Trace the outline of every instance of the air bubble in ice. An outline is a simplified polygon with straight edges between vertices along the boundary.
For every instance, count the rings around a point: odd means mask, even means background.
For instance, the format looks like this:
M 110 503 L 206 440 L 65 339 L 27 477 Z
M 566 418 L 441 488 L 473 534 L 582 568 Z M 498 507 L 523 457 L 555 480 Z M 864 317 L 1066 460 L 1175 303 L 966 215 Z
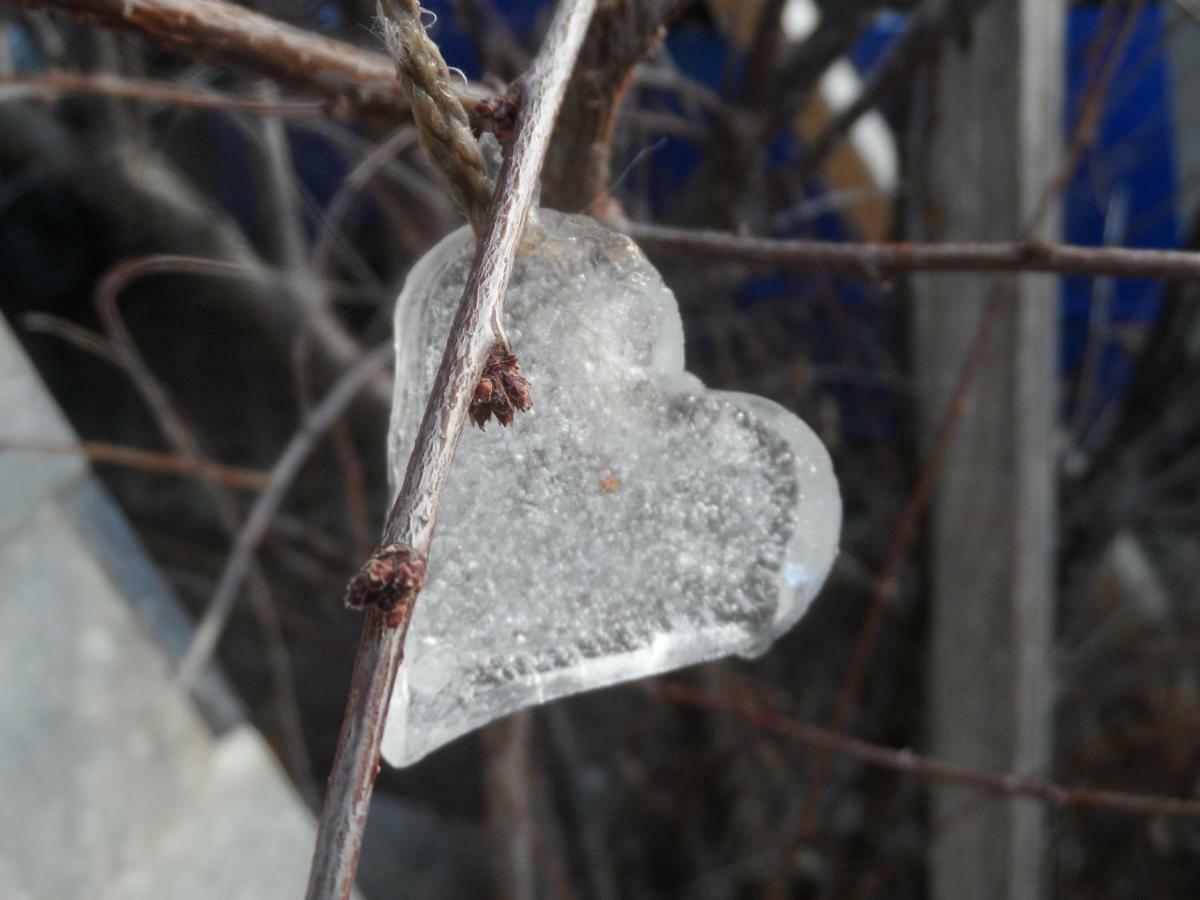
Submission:
M 808 426 L 784 408 L 757 396 L 708 390 L 683 368 L 683 332 L 676 300 L 632 241 L 586 218 L 544 211 L 528 226 L 506 298 L 505 322 L 535 403 L 511 428 L 467 429 L 454 463 L 431 555 L 427 582 L 413 615 L 406 659 L 396 683 L 384 739 L 383 756 L 394 765 L 407 765 L 472 728 L 528 705 L 730 654 L 759 654 L 802 616 L 824 581 L 836 553 L 841 516 L 840 496 L 827 452 Z M 466 228 L 446 238 L 417 264 L 409 277 L 396 311 L 396 385 L 389 451 L 393 487 L 401 480 L 473 253 Z

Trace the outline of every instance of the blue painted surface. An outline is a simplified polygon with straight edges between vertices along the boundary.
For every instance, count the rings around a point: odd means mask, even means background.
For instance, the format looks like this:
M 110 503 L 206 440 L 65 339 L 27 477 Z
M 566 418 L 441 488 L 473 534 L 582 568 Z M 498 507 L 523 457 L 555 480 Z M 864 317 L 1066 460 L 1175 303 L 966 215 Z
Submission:
M 1130 32 L 1128 46 L 1117 67 L 1098 124 L 1095 147 L 1085 155 L 1064 197 L 1063 216 L 1064 240 L 1093 246 L 1108 243 L 1129 247 L 1172 248 L 1178 246 L 1179 232 L 1174 201 L 1177 183 L 1170 113 L 1172 87 L 1165 53 L 1163 11 L 1159 4 L 1147 4 Z M 1062 369 L 1069 386 L 1081 376 L 1095 304 L 1108 305 L 1114 326 L 1150 321 L 1158 312 L 1163 290 L 1162 283 L 1127 279 L 1064 278 L 1063 282 Z M 1068 81 L 1067 128 L 1077 121 L 1095 74 L 1089 48 L 1096 42 L 1112 47 L 1114 27 L 1103 30 L 1100 8 L 1084 7 L 1073 10 L 1068 23 Z M 1105 407 L 1116 400 L 1130 377 L 1132 357 L 1116 339 L 1105 340 L 1096 366 L 1087 409 L 1070 413 L 1095 422 Z

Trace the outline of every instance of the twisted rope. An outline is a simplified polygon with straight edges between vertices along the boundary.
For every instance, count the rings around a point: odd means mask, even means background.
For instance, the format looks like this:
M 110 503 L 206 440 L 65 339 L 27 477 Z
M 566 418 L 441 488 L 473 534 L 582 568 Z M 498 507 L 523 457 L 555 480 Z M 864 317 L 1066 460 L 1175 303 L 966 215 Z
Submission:
M 384 44 L 395 62 L 401 88 L 411 106 L 421 146 L 447 180 L 451 193 L 466 215 L 477 235 L 482 232 L 493 189 L 479 145 L 472 132 L 466 112 L 451 84 L 450 72 L 435 42 L 429 38 L 420 20 L 421 7 L 419 0 L 379 0 L 378 9 Z

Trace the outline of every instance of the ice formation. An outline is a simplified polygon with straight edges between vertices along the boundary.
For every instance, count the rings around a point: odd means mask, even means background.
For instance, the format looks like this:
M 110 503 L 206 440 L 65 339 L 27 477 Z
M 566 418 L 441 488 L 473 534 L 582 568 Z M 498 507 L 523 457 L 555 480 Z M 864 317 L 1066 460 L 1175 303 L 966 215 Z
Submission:
M 683 368 L 683 331 L 676 299 L 631 240 L 586 218 L 543 211 L 528 226 L 508 292 L 504 318 L 509 338 L 532 385 L 534 406 L 509 428 L 468 429 L 459 448 L 439 520 L 425 589 L 417 603 L 385 730 L 382 754 L 393 765 L 407 765 L 464 733 L 521 707 L 727 655 L 760 653 L 800 618 L 823 583 L 836 554 L 841 518 L 841 499 L 826 449 L 804 423 L 779 405 L 755 396 L 708 390 Z M 411 272 L 396 309 L 396 387 L 389 451 L 394 490 L 401 480 L 471 259 L 474 244 L 465 228 L 441 241 Z

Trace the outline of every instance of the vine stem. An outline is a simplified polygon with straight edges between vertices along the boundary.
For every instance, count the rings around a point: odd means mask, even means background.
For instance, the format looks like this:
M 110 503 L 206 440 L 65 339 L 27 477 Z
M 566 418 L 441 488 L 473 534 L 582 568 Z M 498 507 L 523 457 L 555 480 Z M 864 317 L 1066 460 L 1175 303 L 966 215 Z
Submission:
M 734 694 L 710 694 L 679 680 L 662 678 L 649 687 L 650 693 L 670 702 L 733 715 L 752 725 L 784 736 L 798 743 L 843 755 L 923 781 L 955 784 L 997 796 L 1013 795 L 1032 798 L 1057 807 L 1099 810 L 1134 815 L 1195 820 L 1200 818 L 1200 800 L 1169 797 L 1093 788 L 1070 787 L 1018 773 L 990 773 L 964 767 L 938 759 L 919 755 L 907 749 L 896 749 L 854 738 L 838 730 L 821 727 L 786 717 L 774 710 Z
M 344 110 L 370 109 L 392 113 L 407 106 L 399 84 L 395 80 L 393 63 L 387 56 L 319 35 L 224 0 L 15 0 L 20 7 L 63 11 L 85 22 L 107 28 L 134 32 L 173 51 L 247 68 L 277 80 L 304 86 L 322 95 Z
M 1004 242 L 921 243 L 917 242 L 855 243 L 751 237 L 727 232 L 679 228 L 615 220 L 609 224 L 624 232 L 648 252 L 665 257 L 694 258 L 755 266 L 879 276 L 921 271 L 1011 272 L 1135 278 L 1200 280 L 1200 254 L 1185 251 L 1058 244 L 1032 239 Z
M 505 161 L 409 462 L 403 484 L 385 524 L 381 548 L 399 544 L 412 548 L 423 558 L 429 554 L 440 505 L 456 449 L 467 420 L 469 404 L 496 336 L 517 247 L 530 210 L 558 111 L 597 0 L 561 0 L 523 91 L 513 151 Z M 402 660 L 412 605 L 410 599 L 400 617 L 374 606 L 368 607 L 339 743 L 321 814 L 307 893 L 308 900 L 345 900 L 351 893 L 374 781 L 380 765 L 380 748 L 392 689 Z
M 212 656 L 234 606 L 239 591 L 254 562 L 254 557 L 293 481 L 319 441 L 332 427 L 357 395 L 391 358 L 391 347 L 384 345 L 369 351 L 341 377 L 301 424 L 272 468 L 265 487 L 237 532 L 232 550 L 179 668 L 178 680 L 189 689 Z

